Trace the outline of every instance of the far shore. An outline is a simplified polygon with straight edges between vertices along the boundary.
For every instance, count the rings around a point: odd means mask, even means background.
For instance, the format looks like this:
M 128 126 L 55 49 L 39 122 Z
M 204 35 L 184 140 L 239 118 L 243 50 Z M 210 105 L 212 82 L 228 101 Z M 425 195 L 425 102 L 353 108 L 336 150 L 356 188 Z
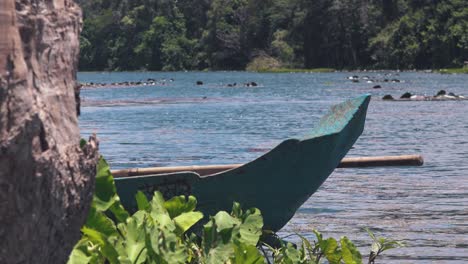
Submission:
M 322 73 L 345 72 L 414 72 L 429 73 L 452 74 L 468 74 L 468 67 L 462 67 L 460 68 L 454 68 L 432 69 L 342 69 L 340 70 L 332 68 L 314 68 L 310 69 L 296 68 L 282 68 L 262 69 L 254 71 L 242 70 L 201 70 L 185 71 L 188 72 L 238 72 L 261 73 Z M 166 73 L 177 72 L 181 72 L 184 70 L 178 71 L 148 71 L 144 70 L 126 71 L 111 71 L 107 70 L 99 71 L 85 71 L 78 71 L 81 73 L 108 72 L 110 73 L 113 72 L 157 72 Z

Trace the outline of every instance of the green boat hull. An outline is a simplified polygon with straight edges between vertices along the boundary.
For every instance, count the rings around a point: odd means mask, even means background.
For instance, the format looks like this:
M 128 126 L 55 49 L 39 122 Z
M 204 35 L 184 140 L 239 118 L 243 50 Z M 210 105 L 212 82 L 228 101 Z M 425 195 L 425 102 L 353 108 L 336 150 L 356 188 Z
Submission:
M 245 208 L 256 207 L 260 209 L 264 218 L 264 228 L 273 231 L 278 231 L 291 219 L 299 208 L 321 185 L 335 169 L 363 131 L 370 95 L 365 95 L 334 106 L 329 113 L 320 120 L 319 124 L 306 139 L 287 139 L 269 152 L 253 161 L 234 169 L 206 176 L 202 176 L 193 172 L 186 172 L 167 174 L 127 177 L 115 179 L 117 190 L 123 204 L 126 208 L 131 210 L 136 208 L 135 195 L 139 189 L 150 197 L 156 191 L 161 191 L 166 199 L 176 195 L 194 195 L 198 201 L 197 209 L 208 215 L 212 215 L 221 210 L 230 211 L 235 200 Z

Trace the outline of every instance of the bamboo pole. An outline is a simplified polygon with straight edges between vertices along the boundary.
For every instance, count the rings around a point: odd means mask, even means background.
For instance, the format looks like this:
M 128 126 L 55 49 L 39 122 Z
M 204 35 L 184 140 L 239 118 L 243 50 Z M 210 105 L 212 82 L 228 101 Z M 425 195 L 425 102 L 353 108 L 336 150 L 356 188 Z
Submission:
M 114 177 L 124 177 L 173 173 L 187 171 L 196 172 L 202 176 L 216 173 L 236 168 L 241 166 L 244 164 L 227 164 L 225 165 L 213 165 L 199 166 L 195 165 L 191 166 L 163 167 L 139 168 L 116 170 L 111 171 Z M 367 157 L 345 158 L 339 163 L 338 168 L 374 167 L 389 166 L 420 166 L 424 163 L 422 155 L 401 155 L 399 156 L 383 156 Z
M 368 167 L 373 167 L 396 166 L 422 166 L 424 162 L 422 155 L 401 155 L 399 156 L 384 156 L 366 157 L 344 158 L 337 167 L 340 168 L 347 168 Z

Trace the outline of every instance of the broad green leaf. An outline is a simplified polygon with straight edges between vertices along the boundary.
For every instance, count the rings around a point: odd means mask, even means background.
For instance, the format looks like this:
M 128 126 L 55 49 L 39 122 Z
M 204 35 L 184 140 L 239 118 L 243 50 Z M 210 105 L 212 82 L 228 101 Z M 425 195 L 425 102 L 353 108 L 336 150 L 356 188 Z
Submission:
M 136 195 L 136 199 L 138 210 L 145 210 L 149 209 L 150 205 L 150 204 L 146 196 L 143 192 L 139 191 L 138 191 Z
M 339 250 L 337 241 L 333 238 L 329 238 L 321 241 L 320 245 L 319 245 L 323 253 L 329 262 L 331 264 L 339 264 L 342 257 L 341 254 L 340 250 Z
M 181 233 L 182 234 L 186 232 L 188 230 L 199 221 L 203 218 L 203 214 L 200 212 L 186 212 L 188 213 L 183 213 L 179 215 L 173 219 Z
M 108 210 L 114 215 L 118 222 L 124 222 L 129 216 L 128 212 L 124 209 L 117 194 L 114 180 L 107 163 L 104 158 L 100 157 L 97 168 L 97 172 L 95 186 L 95 192 L 93 196 L 93 205 L 98 212 L 104 212 Z
M 133 263 L 137 264 L 142 263 L 146 260 L 145 239 L 145 228 L 144 224 L 138 224 L 134 218 L 128 218 L 127 221 L 127 234 L 125 238 L 125 245 L 128 259 Z
M 132 215 L 132 217 L 137 223 L 139 225 L 143 224 L 144 221 L 148 220 L 149 214 L 145 211 L 140 210 L 138 211 Z
M 168 214 L 158 214 L 151 212 L 151 214 L 150 214 L 153 220 L 155 225 L 162 229 L 165 229 L 170 231 L 174 231 L 176 230 L 176 226 L 174 222 L 169 216 Z
M 83 251 L 74 249 L 71 253 L 71 254 L 67 263 L 70 264 L 87 264 L 90 262 L 91 258 L 91 256 L 87 256 Z
M 106 236 L 101 233 L 100 232 L 93 229 L 89 228 L 85 226 L 81 230 L 83 233 L 84 234 L 92 241 L 99 244 L 99 245 L 103 245 L 105 242 Z
M 294 248 L 293 244 L 289 243 L 287 243 L 282 249 L 281 251 L 283 255 L 283 263 L 288 263 L 292 264 L 301 263 L 300 252 L 296 249 Z
M 106 241 L 105 245 L 102 247 L 101 251 L 103 256 L 107 259 L 109 263 L 114 264 L 120 264 L 120 263 L 119 259 L 118 261 L 119 255 L 114 246 Z
M 209 250 L 213 247 L 214 247 L 217 239 L 216 225 L 215 221 L 212 217 L 209 222 L 204 225 L 202 242 L 203 248 L 205 254 L 208 255 Z
M 263 221 L 263 217 L 261 215 L 259 210 L 257 210 L 257 213 L 249 215 L 241 225 L 240 228 L 240 236 L 241 241 L 249 245 L 256 246 L 260 237 L 262 234 Z
M 98 231 L 90 228 L 87 228 L 86 226 L 82 228 L 82 232 L 92 241 L 99 244 L 101 248 L 99 252 L 100 252 L 102 256 L 106 258 L 111 264 L 118 263 L 118 258 L 119 254 L 118 253 L 112 244 L 108 241 L 106 236 Z
M 126 222 L 124 223 L 119 223 L 117 224 L 117 228 L 118 232 L 124 236 L 126 236 L 127 232 L 127 229 Z
M 217 232 L 221 232 L 223 230 L 228 229 L 232 229 L 233 227 L 238 226 L 241 224 L 240 220 L 237 219 L 228 214 L 228 213 L 224 211 L 220 211 L 214 216 L 214 220 L 216 223 L 217 228 Z
M 255 246 L 245 244 L 238 241 L 237 241 L 235 242 L 234 243 L 234 255 L 230 262 L 233 264 L 261 264 L 265 263 L 265 261 L 264 257 L 260 252 Z
M 343 261 L 347 264 L 361 264 L 362 262 L 362 258 L 361 254 L 352 242 L 345 236 L 341 238 L 340 243 L 341 241 L 342 255 Z
M 103 213 L 101 212 L 97 212 L 95 207 L 91 206 L 90 210 L 87 217 L 86 223 L 86 227 L 97 231 L 103 234 L 107 237 L 115 235 L 115 236 L 119 234 L 118 233 L 115 225 L 114 222 Z
M 173 218 L 183 213 L 190 212 L 192 212 L 196 207 L 197 202 L 194 196 L 189 196 L 186 200 L 186 196 L 182 195 L 180 196 L 176 196 L 165 202 L 164 206 L 172 219 Z
M 239 226 L 236 226 L 232 228 L 226 228 L 218 232 L 218 239 L 219 237 L 221 241 L 218 242 L 223 243 L 232 243 L 233 240 L 239 238 Z
M 149 232 L 149 240 L 146 241 L 149 242 L 149 246 L 146 247 L 149 249 L 149 255 L 154 256 L 155 263 L 168 263 L 181 264 L 186 263 L 188 258 L 187 249 L 183 243 L 180 243 L 179 239 L 175 233 L 167 231 L 153 227 Z
M 122 256 L 121 254 L 118 259 L 120 264 L 133 264 L 126 256 Z
M 114 203 L 109 209 L 112 213 L 118 222 L 125 222 L 127 218 L 131 217 L 130 216 L 129 214 L 124 208 L 120 202 L 120 198 L 117 196 Z
M 229 243 L 225 244 L 219 244 L 214 248 L 210 249 L 207 256 L 206 261 L 207 264 L 216 264 L 225 263 L 230 259 L 231 259 L 234 254 L 234 248 L 232 243 Z
M 159 191 L 156 191 L 154 194 L 152 199 L 150 203 L 151 214 L 153 215 L 153 214 L 157 215 L 158 214 L 164 214 L 168 215 L 168 213 L 164 206 L 165 201 L 162 195 Z
M 116 193 L 116 189 L 113 178 L 110 172 L 109 166 L 104 158 L 100 157 L 97 168 L 97 173 L 95 183 L 95 192 L 93 198 L 93 200 L 96 206 L 97 211 L 105 211 L 109 209 L 115 202 L 117 197 Z
M 216 230 L 218 239 L 222 239 L 222 243 L 229 243 L 233 238 L 234 237 L 238 237 L 239 235 L 239 231 L 241 222 L 240 220 L 233 217 L 226 212 L 224 211 L 219 211 L 213 218 L 215 222 L 216 226 Z
M 161 247 L 162 247 L 166 246 L 162 243 L 163 236 L 164 238 L 163 230 L 155 226 L 149 228 L 147 233 L 146 231 L 145 243 L 146 247 L 148 250 L 148 256 L 149 256 L 154 259 L 158 259 L 161 258 Z
M 77 242 L 70 255 L 67 264 L 86 264 L 90 263 L 92 257 L 88 255 L 89 253 L 87 249 L 88 238 L 82 238 L 81 240 Z

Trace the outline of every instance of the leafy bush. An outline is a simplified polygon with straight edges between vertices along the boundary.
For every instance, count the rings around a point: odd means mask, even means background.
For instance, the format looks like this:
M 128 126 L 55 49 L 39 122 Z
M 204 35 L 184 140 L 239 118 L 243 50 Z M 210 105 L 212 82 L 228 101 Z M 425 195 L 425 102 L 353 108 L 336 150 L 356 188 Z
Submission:
M 95 193 L 90 211 L 85 225 L 82 229 L 83 236 L 75 246 L 69 258 L 68 264 L 96 263 L 127 264 L 154 263 L 221 263 L 244 264 L 277 263 L 320 263 L 325 259 L 330 263 L 362 263 L 361 253 L 347 237 L 342 237 L 339 242 L 332 238 L 324 239 L 318 231 L 314 231 L 318 241 L 312 243 L 300 235 L 303 244 L 298 248 L 293 244 L 280 240 L 273 232 L 263 231 L 263 219 L 259 210 L 252 208 L 244 211 L 238 203 L 234 203 L 231 213 L 220 211 L 215 216 L 205 219 L 202 213 L 196 210 L 197 200 L 192 196 L 176 196 L 165 202 L 161 193 L 155 192 L 150 202 L 142 192 L 136 193 L 138 211 L 131 216 L 121 205 L 109 167 L 105 160 L 101 158 L 98 165 Z M 374 241 L 368 263 L 373 263 L 378 255 L 384 251 L 401 245 L 401 243 L 378 238 L 368 231 Z M 261 240 L 265 238 L 277 238 L 280 247 L 273 248 Z M 266 253 L 265 248 L 271 253 L 271 257 Z M 202 218 L 206 223 L 201 225 Z
M 276 59 L 272 57 L 265 55 L 261 56 L 259 56 L 255 58 L 247 65 L 246 70 L 249 71 L 260 71 L 258 72 L 274 70 L 281 67 L 281 63 Z

